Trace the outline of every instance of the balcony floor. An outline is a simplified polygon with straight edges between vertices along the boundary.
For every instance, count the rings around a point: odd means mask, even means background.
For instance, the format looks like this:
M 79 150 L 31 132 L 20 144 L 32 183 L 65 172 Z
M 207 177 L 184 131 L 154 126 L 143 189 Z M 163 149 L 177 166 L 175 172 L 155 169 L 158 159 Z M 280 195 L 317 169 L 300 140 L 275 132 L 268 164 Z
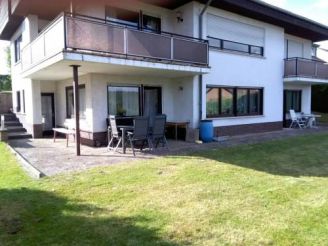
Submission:
M 293 84 L 313 85 L 327 84 L 328 83 L 328 79 L 323 79 L 307 77 L 286 77 L 283 79 L 284 83 Z
M 22 73 L 23 77 L 39 80 L 61 80 L 73 77 L 72 76 L 72 70 L 70 65 L 80 65 L 79 74 L 82 75 L 92 73 L 98 73 L 116 75 L 150 76 L 158 76 L 168 78 L 173 78 L 189 76 L 208 73 L 210 68 L 201 66 L 189 65 L 175 64 L 163 61 L 145 60 L 140 60 L 128 58 L 121 58 L 101 55 L 73 52 L 61 52 L 61 53 L 42 61 L 38 64 L 28 69 Z

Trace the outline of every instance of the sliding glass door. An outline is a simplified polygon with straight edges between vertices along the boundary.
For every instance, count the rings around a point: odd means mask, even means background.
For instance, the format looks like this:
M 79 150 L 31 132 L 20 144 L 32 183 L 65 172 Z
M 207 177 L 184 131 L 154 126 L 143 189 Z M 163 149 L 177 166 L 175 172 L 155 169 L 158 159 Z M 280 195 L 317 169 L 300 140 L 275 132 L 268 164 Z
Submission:
M 162 92 L 161 87 L 154 87 L 144 86 L 108 86 L 108 115 L 128 116 L 126 117 L 133 116 L 143 115 L 152 118 L 155 116 L 162 113 Z
M 143 94 L 144 103 L 143 108 L 143 115 L 149 117 L 150 121 L 150 125 L 152 125 L 152 119 L 157 115 L 162 114 L 162 97 L 161 88 L 159 87 L 144 87 Z

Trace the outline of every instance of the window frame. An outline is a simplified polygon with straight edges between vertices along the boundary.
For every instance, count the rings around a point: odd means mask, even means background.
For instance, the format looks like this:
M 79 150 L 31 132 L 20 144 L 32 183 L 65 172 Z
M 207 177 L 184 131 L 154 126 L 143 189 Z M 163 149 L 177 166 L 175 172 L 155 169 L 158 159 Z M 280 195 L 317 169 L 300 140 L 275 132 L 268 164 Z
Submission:
M 22 35 L 19 35 L 18 38 L 15 39 L 14 44 L 14 50 L 15 54 L 14 55 L 15 63 L 17 63 L 21 61 L 21 47 L 22 39 Z
M 66 118 L 68 119 L 72 119 L 71 115 L 68 114 L 68 110 L 69 112 L 68 107 L 69 109 L 68 100 L 68 94 L 69 90 L 72 90 L 73 92 L 73 106 L 74 104 L 74 93 L 73 89 L 74 90 L 73 86 L 68 86 L 66 87 L 65 88 L 66 107 Z M 85 84 L 80 84 L 79 87 L 79 91 L 80 89 L 84 89 L 86 90 Z M 82 119 L 86 117 L 82 117 L 80 115 L 81 120 Z M 86 101 L 86 98 L 85 99 Z
M 106 5 L 105 8 L 105 16 L 106 22 L 121 26 L 128 27 L 132 29 L 148 32 L 160 34 L 162 31 L 162 23 L 163 21 L 161 16 L 157 16 L 150 13 L 144 13 L 143 10 L 132 10 L 119 7 L 109 6 L 111 5 Z M 110 9 L 113 9 L 112 8 L 120 11 L 124 11 L 134 13 L 138 15 L 138 19 L 137 22 L 132 22 L 125 20 L 113 17 L 110 16 Z M 144 22 L 144 18 L 148 18 L 157 19 L 155 20 L 160 22 L 159 23 L 158 30 L 145 27 Z M 135 24 L 130 24 L 133 23 Z
M 17 90 L 19 91 L 16 91 L 16 111 L 17 113 L 21 113 L 21 91 Z
M 249 55 L 251 56 L 264 57 L 264 46 L 251 45 L 251 44 L 236 42 L 237 41 L 228 40 L 217 38 L 211 36 L 207 36 L 207 38 L 209 42 L 209 47 L 218 50 L 227 51 L 232 52 Z M 236 45 L 241 47 L 243 46 L 247 49 L 243 50 L 239 49 L 227 48 L 228 47 L 225 47 L 230 45 Z M 213 45 L 212 42 L 215 41 L 219 43 L 219 45 Z M 255 52 L 256 49 L 259 49 L 260 52 Z
M 132 88 L 138 88 L 138 102 L 139 106 L 138 109 L 139 113 L 138 115 L 134 115 L 124 116 L 127 117 L 134 117 L 141 116 L 142 114 L 143 109 L 142 108 L 142 104 L 143 100 L 142 96 L 142 86 L 138 85 L 122 85 L 112 84 L 108 84 L 107 87 L 107 114 L 110 115 L 109 106 L 109 90 L 108 92 L 109 87 L 115 87 Z
M 296 90 L 290 89 L 286 89 L 288 90 L 284 90 L 284 101 L 285 99 L 284 108 L 284 112 L 288 114 L 290 109 L 287 110 L 286 108 L 287 106 L 287 93 L 291 93 L 296 94 L 294 93 L 299 93 L 299 95 L 298 102 L 297 102 L 299 105 L 299 110 L 295 109 L 294 109 L 296 113 L 298 113 L 302 112 L 302 97 L 303 91 L 301 90 L 294 89 Z M 294 102 L 294 100 L 291 101 Z
M 214 88 L 218 89 L 218 114 L 209 115 L 207 112 L 207 107 L 206 110 L 206 118 L 210 119 L 213 118 L 222 118 L 233 117 L 254 116 L 259 116 L 263 115 L 264 102 L 263 97 L 264 99 L 264 88 L 262 87 L 236 87 L 224 86 L 208 85 L 207 84 L 206 89 L 210 88 Z M 233 91 L 233 112 L 230 114 L 222 114 L 222 89 L 232 89 Z M 247 113 L 238 113 L 237 106 L 237 102 L 238 90 L 247 90 Z M 250 109 L 250 102 L 251 90 L 258 90 L 259 96 L 259 106 L 258 113 L 252 113 Z M 207 102 L 207 94 L 206 96 L 206 104 Z

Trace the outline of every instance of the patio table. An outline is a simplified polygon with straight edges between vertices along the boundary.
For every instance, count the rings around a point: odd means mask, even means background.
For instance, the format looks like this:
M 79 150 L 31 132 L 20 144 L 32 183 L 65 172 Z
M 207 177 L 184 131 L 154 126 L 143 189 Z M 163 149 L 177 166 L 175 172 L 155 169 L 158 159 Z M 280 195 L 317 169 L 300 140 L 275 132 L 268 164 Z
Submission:
M 301 117 L 305 118 L 307 122 L 307 127 L 309 128 L 313 128 L 314 126 L 314 124 L 313 124 L 316 120 L 316 118 L 320 118 L 321 116 L 322 115 L 308 114 L 302 114 Z
M 186 121 L 185 122 L 181 121 L 168 121 L 170 122 L 166 122 L 166 127 L 170 127 L 173 126 L 175 131 L 175 139 L 177 142 L 178 138 L 178 128 L 185 128 L 187 131 L 188 126 L 190 122 Z

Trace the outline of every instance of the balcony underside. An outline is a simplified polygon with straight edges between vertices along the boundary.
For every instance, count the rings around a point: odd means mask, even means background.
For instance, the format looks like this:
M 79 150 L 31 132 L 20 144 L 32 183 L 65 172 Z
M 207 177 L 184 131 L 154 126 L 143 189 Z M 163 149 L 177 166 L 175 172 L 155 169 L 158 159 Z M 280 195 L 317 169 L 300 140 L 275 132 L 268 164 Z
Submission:
M 69 65 L 80 65 L 79 75 L 82 75 L 92 73 L 98 73 L 114 75 L 139 76 L 148 76 L 170 78 L 174 78 L 204 74 L 209 72 L 209 68 L 200 67 L 188 65 L 182 65 L 167 63 L 127 59 L 90 54 L 86 54 L 73 52 L 60 52 L 58 54 L 40 62 L 22 73 L 22 77 L 38 80 L 60 80 L 67 79 L 72 77 L 72 69 Z
M 284 83 L 295 84 L 313 85 L 328 84 L 328 79 L 323 79 L 307 77 L 297 76 L 299 77 L 285 77 L 284 79 Z

